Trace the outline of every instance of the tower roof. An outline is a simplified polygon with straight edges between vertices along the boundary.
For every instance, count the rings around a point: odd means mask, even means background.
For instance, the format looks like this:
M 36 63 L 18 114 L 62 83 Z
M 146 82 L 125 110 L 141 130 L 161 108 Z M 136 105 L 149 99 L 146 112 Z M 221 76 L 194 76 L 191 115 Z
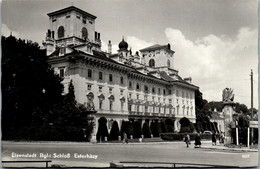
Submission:
M 120 50 L 123 49 L 127 49 L 128 47 L 128 43 L 124 41 L 124 37 L 121 42 L 120 42 L 118 46 Z
M 167 49 L 167 50 L 172 52 L 175 53 L 174 51 L 170 49 L 170 45 L 169 44 L 165 45 L 163 45 L 155 44 L 155 45 L 147 47 L 143 49 L 139 50 L 139 51 L 143 52 L 141 51 L 146 51 L 160 49 Z
M 71 6 L 66 8 L 56 11 L 46 14 L 50 17 L 56 15 L 62 14 L 70 11 L 76 11 L 84 15 L 93 19 L 96 19 L 97 17 L 80 9 L 74 6 Z

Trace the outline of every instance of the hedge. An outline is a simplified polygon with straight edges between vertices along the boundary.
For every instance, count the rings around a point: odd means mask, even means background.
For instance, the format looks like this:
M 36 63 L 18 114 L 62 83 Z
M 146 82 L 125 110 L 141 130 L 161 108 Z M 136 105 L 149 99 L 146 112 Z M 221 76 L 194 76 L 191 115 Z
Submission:
M 172 141 L 176 140 L 177 141 L 183 140 L 183 139 L 186 134 L 187 133 L 161 133 L 160 136 L 163 140 L 168 140 Z M 211 134 L 206 134 L 202 133 L 204 134 L 200 134 L 201 139 L 204 139 L 211 140 L 212 136 Z M 195 140 L 195 135 L 196 137 L 197 133 L 189 133 L 190 137 L 190 140 Z

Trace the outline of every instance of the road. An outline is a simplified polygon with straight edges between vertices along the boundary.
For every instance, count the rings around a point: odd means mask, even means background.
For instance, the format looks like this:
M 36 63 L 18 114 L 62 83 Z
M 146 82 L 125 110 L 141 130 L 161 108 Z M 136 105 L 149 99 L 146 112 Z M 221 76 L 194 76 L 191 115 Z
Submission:
M 93 144 L 89 143 L 53 142 L 10 142 L 4 141 L 2 144 L 2 160 L 39 160 L 52 159 L 52 164 L 56 164 L 68 166 L 104 167 L 109 167 L 110 162 L 128 161 L 147 162 L 168 162 L 205 164 L 231 166 L 238 166 L 245 167 L 258 165 L 258 152 L 246 152 L 222 150 L 200 149 L 191 147 L 187 148 L 183 142 L 161 143 L 151 143 L 113 144 Z M 17 166 L 23 164 L 5 164 L 3 166 Z M 16 157 L 19 156 L 27 156 L 29 155 L 32 157 Z

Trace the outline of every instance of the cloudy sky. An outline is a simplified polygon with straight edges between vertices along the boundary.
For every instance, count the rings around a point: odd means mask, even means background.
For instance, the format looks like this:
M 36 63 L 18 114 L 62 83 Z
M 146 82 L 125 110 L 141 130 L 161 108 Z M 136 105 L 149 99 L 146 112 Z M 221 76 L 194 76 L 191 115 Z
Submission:
M 254 75 L 254 107 L 258 108 L 258 64 L 257 41 L 258 34 L 257 15 L 257 0 L 76 0 L 2 0 L 2 34 L 8 36 L 11 32 L 15 36 L 35 41 L 40 44 L 45 37 L 46 32 L 48 28 L 48 18 L 47 13 L 52 12 L 73 5 L 97 16 L 96 23 L 96 31 L 100 32 L 103 44 L 102 49 L 107 51 L 107 41 L 112 40 L 114 54 L 118 48 L 118 44 L 121 40 L 123 35 L 126 40 L 134 52 L 140 49 L 156 44 L 165 44 L 170 43 L 175 52 L 175 69 L 179 70 L 179 74 L 183 77 L 192 77 L 192 83 L 199 86 L 204 98 L 210 101 L 222 101 L 222 90 L 227 87 L 233 88 L 235 96 L 235 101 L 245 104 L 250 108 L 250 70 L 253 69 Z

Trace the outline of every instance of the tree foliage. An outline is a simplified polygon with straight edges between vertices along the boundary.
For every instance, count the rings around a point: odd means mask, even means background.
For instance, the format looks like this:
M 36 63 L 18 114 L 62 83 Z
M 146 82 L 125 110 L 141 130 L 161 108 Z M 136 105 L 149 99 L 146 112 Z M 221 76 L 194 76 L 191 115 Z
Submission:
M 74 141 L 86 140 L 92 131 L 94 123 L 90 117 L 85 105 L 79 104 L 75 101 L 74 88 L 72 80 L 69 85 L 69 92 L 64 96 L 62 95 L 63 91 L 62 78 L 60 78 L 48 64 L 45 50 L 41 50 L 37 43 L 18 39 L 12 36 L 6 37 L 2 37 L 2 120 L 2 139 L 8 139 L 43 140 L 76 140 Z

